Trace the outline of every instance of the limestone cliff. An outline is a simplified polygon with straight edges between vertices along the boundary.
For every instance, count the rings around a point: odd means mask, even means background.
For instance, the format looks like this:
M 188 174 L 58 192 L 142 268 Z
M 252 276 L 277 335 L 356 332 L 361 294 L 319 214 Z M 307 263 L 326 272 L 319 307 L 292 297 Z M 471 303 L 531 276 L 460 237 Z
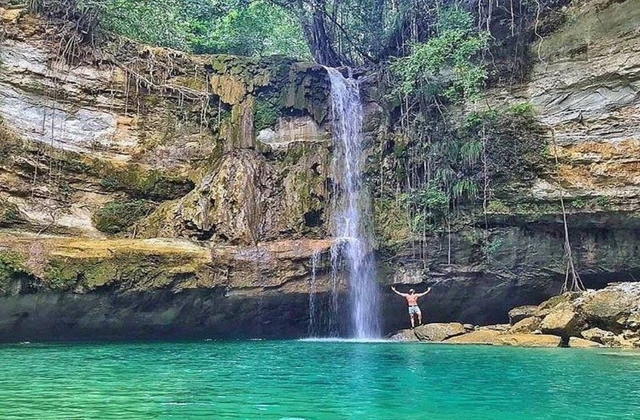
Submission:
M 115 41 L 81 58 L 62 53 L 57 29 L 19 9 L 2 10 L 3 31 L 0 43 L 0 277 L 0 340 L 47 338 L 190 335 L 219 336 L 280 336 L 305 334 L 311 255 L 326 253 L 330 247 L 326 226 L 329 147 L 327 128 L 328 84 L 324 68 L 277 57 L 261 61 L 227 56 L 193 57 L 177 52 Z M 328 288 L 325 267 L 318 267 L 316 290 L 320 297 Z
M 425 280 L 440 280 L 440 295 L 427 303 L 433 310 L 432 320 L 444 321 L 452 319 L 473 322 L 503 321 L 505 312 L 518 304 L 536 304 L 561 290 L 566 266 L 563 247 L 563 230 L 560 197 L 564 198 L 567 207 L 569 232 L 576 261 L 587 288 L 600 288 L 613 281 L 637 281 L 640 277 L 640 131 L 640 51 L 638 45 L 640 22 L 640 0 L 615 1 L 573 1 L 562 10 L 565 23 L 530 47 L 534 64 L 525 83 L 490 88 L 479 103 L 466 104 L 464 113 L 491 109 L 494 114 L 523 104 L 532 106 L 544 146 L 530 183 L 522 185 L 515 177 L 490 196 L 484 214 L 481 203 L 469 212 L 465 224 L 452 228 L 452 233 L 428 236 L 426 246 L 419 248 L 406 227 L 409 223 L 393 203 L 381 202 L 377 205 L 380 232 L 391 253 L 389 272 L 399 281 L 418 283 Z M 517 149 L 526 138 L 521 135 L 529 129 L 521 123 L 514 131 L 510 128 L 489 140 L 507 144 L 510 149 Z M 391 150 L 383 160 L 394 154 Z
M 131 337 L 228 336 L 301 336 L 307 332 L 312 255 L 328 255 L 331 244 L 331 151 L 327 77 L 324 68 L 279 57 L 261 60 L 224 56 L 197 56 L 115 40 L 93 54 L 74 54 L 62 48 L 55 28 L 19 9 L 1 11 L 0 76 L 0 340 Z M 527 183 L 513 182 L 490 198 L 485 212 L 471 209 L 465 223 L 415 239 L 400 199 L 374 199 L 381 284 L 441 281 L 426 301 L 429 321 L 501 322 L 513 306 L 538 303 L 559 292 L 564 273 L 560 195 L 568 202 L 570 231 L 578 268 L 589 287 L 601 287 L 607 282 L 640 279 L 640 130 L 640 52 L 637 47 L 640 0 L 573 2 L 565 11 L 566 23 L 531 48 L 537 59 L 526 84 L 492 88 L 483 104 L 469 104 L 460 112 L 532 103 L 542 139 L 535 174 Z M 382 109 L 370 80 L 364 78 L 367 117 L 365 122 L 372 184 L 383 183 L 400 145 L 390 147 Z M 388 294 L 383 305 L 389 331 L 404 324 L 403 302 Z M 317 267 L 315 289 L 321 306 L 332 286 L 325 257 Z M 502 137 L 512 146 L 522 139 L 518 126 Z

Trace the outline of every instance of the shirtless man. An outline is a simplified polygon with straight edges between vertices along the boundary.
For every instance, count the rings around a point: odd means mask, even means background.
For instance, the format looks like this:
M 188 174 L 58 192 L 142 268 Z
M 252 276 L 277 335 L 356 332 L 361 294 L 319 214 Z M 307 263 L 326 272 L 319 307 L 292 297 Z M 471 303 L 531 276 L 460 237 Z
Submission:
M 418 319 L 418 325 L 422 325 L 422 316 L 421 311 L 417 303 L 419 298 L 426 295 L 432 290 L 430 286 L 424 293 L 416 294 L 414 289 L 409 289 L 409 294 L 401 293 L 396 290 L 395 286 L 390 287 L 393 291 L 393 292 L 405 298 L 409 306 L 408 308 L 411 325 L 412 330 L 415 326 L 414 319 L 414 315 L 417 315 Z

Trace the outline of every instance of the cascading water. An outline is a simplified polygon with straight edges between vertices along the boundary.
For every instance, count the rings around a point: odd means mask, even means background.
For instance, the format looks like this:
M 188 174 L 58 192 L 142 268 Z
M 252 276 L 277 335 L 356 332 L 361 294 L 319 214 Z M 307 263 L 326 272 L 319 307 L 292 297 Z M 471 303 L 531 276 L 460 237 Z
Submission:
M 336 242 L 332 249 L 332 262 L 333 278 L 337 278 L 337 271 L 344 265 L 347 269 L 349 285 L 349 299 L 352 321 L 352 335 L 357 339 L 380 337 L 379 304 L 379 291 L 376 283 L 374 262 L 370 236 L 367 232 L 365 220 L 371 220 L 371 214 L 368 194 L 363 182 L 363 157 L 362 134 L 363 112 L 358 82 L 352 78 L 345 78 L 338 70 L 328 68 L 331 85 L 334 155 L 332 171 L 335 186 L 334 197 L 333 220 Z M 333 304 L 337 306 L 337 299 Z
M 318 332 L 318 323 L 316 311 L 316 287 L 317 271 L 320 260 L 321 253 L 315 250 L 314 249 L 311 260 L 312 270 L 312 275 L 310 280 L 309 289 L 309 318 L 308 333 L 310 337 L 316 337 Z

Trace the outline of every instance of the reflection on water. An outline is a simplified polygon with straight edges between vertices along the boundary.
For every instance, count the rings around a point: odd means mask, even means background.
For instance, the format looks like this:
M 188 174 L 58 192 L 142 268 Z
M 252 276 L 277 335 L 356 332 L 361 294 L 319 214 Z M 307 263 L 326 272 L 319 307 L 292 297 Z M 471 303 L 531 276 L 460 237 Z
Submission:
M 411 419 L 637 419 L 640 406 L 640 353 L 607 351 L 596 349 L 526 349 L 329 340 L 276 341 L 47 345 L 30 344 L 0 347 L 0 418 L 5 419 Z

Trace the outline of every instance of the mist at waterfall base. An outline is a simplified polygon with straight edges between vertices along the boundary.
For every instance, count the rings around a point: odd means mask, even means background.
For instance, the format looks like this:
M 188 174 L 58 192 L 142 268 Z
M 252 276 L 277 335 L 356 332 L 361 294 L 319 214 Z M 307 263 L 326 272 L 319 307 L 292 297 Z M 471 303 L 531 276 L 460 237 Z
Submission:
M 341 273 L 346 273 L 348 284 L 348 308 L 351 319 L 350 337 L 358 339 L 374 339 L 380 337 L 381 331 L 379 310 L 380 298 L 376 278 L 374 255 L 366 221 L 371 219 L 370 201 L 363 179 L 363 153 L 362 138 L 363 108 L 360 96 L 360 87 L 354 78 L 345 78 L 337 69 L 327 68 L 331 86 L 333 145 L 332 177 L 334 182 L 332 222 L 335 242 L 331 250 L 331 277 L 332 295 L 329 311 L 317 311 L 315 299 L 315 271 L 318 263 L 317 256 L 313 256 L 313 271 L 309 305 L 310 319 L 309 330 L 310 336 L 316 336 L 318 322 L 328 323 L 329 336 L 337 337 L 339 309 L 338 289 Z M 325 320 L 318 320 L 319 314 L 324 314 Z

